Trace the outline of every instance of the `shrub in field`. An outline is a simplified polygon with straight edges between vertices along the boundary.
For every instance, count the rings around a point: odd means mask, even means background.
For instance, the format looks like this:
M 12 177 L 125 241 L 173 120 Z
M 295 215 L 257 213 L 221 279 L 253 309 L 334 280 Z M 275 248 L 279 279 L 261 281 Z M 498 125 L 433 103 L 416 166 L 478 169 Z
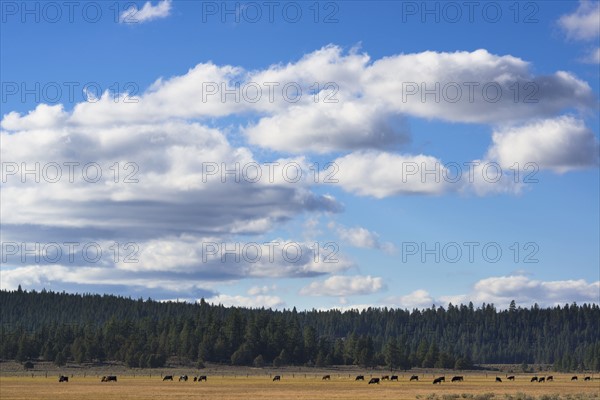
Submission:
M 443 400 L 455 400 L 460 398 L 461 397 L 457 394 L 444 394 L 442 397 Z
M 549 395 L 545 394 L 543 395 L 541 395 L 539 399 L 542 400 L 560 400 L 560 396 L 556 394 Z
M 475 399 L 476 400 L 489 400 L 494 398 L 496 394 L 492 393 L 485 393 L 483 394 L 479 394 L 474 397 Z
M 505 396 L 506 400 L 535 400 L 535 398 L 522 392 L 518 392 L 515 396 L 513 396 L 509 394 L 505 394 Z

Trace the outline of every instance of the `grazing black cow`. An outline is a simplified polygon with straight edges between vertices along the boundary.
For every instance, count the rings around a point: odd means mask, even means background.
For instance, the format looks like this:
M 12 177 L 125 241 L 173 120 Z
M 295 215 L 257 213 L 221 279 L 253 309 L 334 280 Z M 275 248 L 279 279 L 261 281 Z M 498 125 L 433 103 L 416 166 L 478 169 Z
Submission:
M 329 380 L 331 379 L 330 375 L 324 375 L 322 378 L 322 380 Z
M 445 382 L 445 377 L 439 377 L 435 379 L 434 378 L 433 384 L 441 384 L 441 382 Z
M 378 378 L 371 378 L 369 382 L 367 383 L 370 384 L 378 384 L 380 383 L 380 379 Z
M 548 376 L 547 378 L 546 376 L 546 381 L 553 381 L 553 376 Z
M 117 376 L 103 376 L 101 380 L 101 382 L 117 382 Z
M 194 377 L 193 380 L 193 382 L 197 382 L 198 378 L 196 377 Z
M 515 376 L 508 376 L 507 379 L 511 381 L 514 381 L 515 380 Z
M 538 377 L 536 376 L 535 376 L 531 378 L 530 382 L 536 382 L 538 381 Z
M 381 380 L 383 381 L 384 380 L 389 380 L 389 375 L 384 375 L 386 376 L 382 376 Z
M 207 376 L 201 376 L 199 377 L 198 378 L 198 382 L 205 381 L 206 383 L 207 379 Z
M 273 381 L 279 381 L 281 380 L 281 376 L 277 375 L 273 378 Z
M 417 381 L 419 380 L 419 377 L 416 375 L 415 375 L 411 376 L 411 377 L 409 381 L 414 381 L 412 380 Z
M 188 379 L 188 376 L 186 375 L 181 375 L 179 378 L 179 382 L 184 381 L 185 383 Z
M 500 382 L 501 384 L 502 380 L 500 377 L 496 377 L 495 380 L 495 382 Z
M 590 381 L 591 379 L 591 377 L 584 377 L 584 381 Z
M 460 382 L 464 381 L 464 377 L 462 376 L 454 376 L 451 380 L 451 382 Z
M 577 376 L 573 376 L 571 379 L 571 381 L 577 381 L 578 379 L 578 377 Z
M 173 377 L 172 375 L 168 375 L 163 377 L 163 381 L 169 381 L 167 380 L 173 381 Z
M 61 375 L 60 377 L 59 375 L 59 382 L 68 382 L 69 380 L 70 379 L 66 376 Z
M 397 381 L 399 380 L 397 375 L 392 375 L 390 379 L 392 381 Z
M 364 381 L 364 376 L 362 375 L 358 375 L 357 377 L 356 375 L 355 381 Z
M 538 382 L 541 383 L 541 382 L 545 382 L 545 378 L 544 377 L 540 377 L 539 379 L 538 377 Z

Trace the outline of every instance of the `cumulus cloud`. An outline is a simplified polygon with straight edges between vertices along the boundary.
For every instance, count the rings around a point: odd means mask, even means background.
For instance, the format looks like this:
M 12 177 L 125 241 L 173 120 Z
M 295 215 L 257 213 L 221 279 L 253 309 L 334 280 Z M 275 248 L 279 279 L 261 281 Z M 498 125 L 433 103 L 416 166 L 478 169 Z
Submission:
M 550 75 L 534 75 L 528 62 L 509 55 L 494 55 L 483 49 L 470 52 L 428 52 L 394 55 L 376 60 L 355 50 L 346 53 L 338 46 L 327 46 L 292 62 L 255 70 L 209 62 L 198 64 L 183 75 L 159 79 L 138 97 L 123 93 L 116 99 L 108 91 L 93 101 L 76 104 L 72 110 L 41 104 L 27 113 L 8 112 L 0 121 L 2 146 L 0 153 L 3 162 L 1 199 L 3 208 L 12 212 L 3 214 L 3 239 L 29 241 L 40 231 L 47 238 L 134 241 L 145 248 L 137 265 L 118 263 L 81 268 L 81 277 L 70 265 L 64 270 L 17 268 L 3 275 L 11 282 L 27 273 L 40 277 L 34 284 L 58 284 L 61 279 L 81 285 L 96 284 L 87 276 L 111 277 L 107 285 L 130 284 L 142 288 L 160 287 L 166 294 L 178 292 L 177 282 L 185 281 L 189 290 L 204 290 L 201 281 L 235 280 L 247 277 L 304 277 L 339 273 L 352 265 L 345 259 L 327 265 L 309 254 L 295 263 L 288 262 L 227 264 L 213 259 L 200 267 L 204 253 L 197 241 L 212 239 L 232 244 L 235 235 L 262 235 L 303 214 L 340 212 L 344 207 L 332 196 L 314 193 L 312 182 L 307 178 L 292 182 L 282 177 L 283 166 L 273 168 L 277 178 L 256 183 L 215 174 L 207 178 L 206 163 L 219 167 L 263 163 L 255 156 L 267 148 L 290 153 L 352 151 L 337 158 L 339 184 L 344 190 L 364 196 L 382 197 L 412 194 L 437 194 L 466 190 L 488 193 L 516 190 L 511 185 L 459 184 L 422 178 L 421 174 L 398 174 L 406 165 L 425 167 L 443 175 L 448 170 L 438 158 L 426 155 L 396 154 L 391 152 L 408 140 L 407 116 L 467 123 L 511 124 L 512 128 L 497 128 L 490 157 L 510 159 L 504 150 L 521 141 L 536 145 L 539 138 L 525 121 L 544 119 L 561 125 L 551 139 L 557 142 L 568 139 L 571 146 L 558 150 L 555 144 L 543 146 L 545 165 L 557 171 L 593 164 L 592 156 L 582 148 L 587 144 L 597 146 L 588 129 L 566 117 L 551 119 L 564 109 L 588 108 L 596 103 L 589 84 L 562 70 Z M 382 278 L 333 276 L 302 289 L 308 294 L 331 292 L 338 296 L 382 290 Z M 360 229 L 343 233 L 353 245 L 385 249 L 388 244 L 379 242 L 373 232 Z M 166 0 L 153 7 L 148 1 L 135 17 L 149 20 L 168 15 L 172 3 Z M 311 167 L 303 156 L 276 160 L 285 164 L 295 163 L 304 173 Z M 511 87 L 531 83 L 535 93 L 524 91 L 515 99 Z M 503 93 L 493 102 L 480 89 L 486 85 Z M 423 94 L 422 89 L 438 88 L 441 101 Z M 232 127 L 226 117 L 247 117 L 240 126 Z M 38 168 L 23 181 L 23 163 Z M 62 179 L 49 183 L 47 173 L 62 172 Z M 457 99 L 448 97 L 457 85 L 463 94 Z M 82 170 L 91 164 L 92 183 Z M 535 94 L 537 102 L 527 103 L 524 97 Z M 251 148 L 239 143 L 238 138 L 262 149 Z M 530 157 L 526 145 L 520 157 Z M 237 94 L 224 91 L 239 87 Z M 10 164 L 13 172 L 3 169 Z
M 383 301 L 386 303 L 392 305 L 395 307 L 406 309 L 412 309 L 416 308 L 420 309 L 427 308 L 431 307 L 435 302 L 434 298 L 425 290 L 420 289 L 412 292 L 406 295 L 401 296 L 389 297 Z
M 421 167 L 436 171 L 441 176 L 443 166 L 438 159 L 430 156 L 420 155 L 403 155 L 384 152 L 368 151 L 370 152 L 355 152 L 336 159 L 335 162 L 339 167 L 338 179 L 340 184 L 345 190 L 359 194 L 381 198 L 392 195 L 411 194 L 439 194 L 443 192 L 448 184 L 445 180 L 433 178 L 423 179 L 421 172 Z
M 138 9 L 136 5 L 134 9 L 127 9 L 120 14 L 119 23 L 142 23 L 151 21 L 157 19 L 169 17 L 171 10 L 172 0 L 159 0 L 155 6 L 149 1 L 146 2 L 141 9 Z
M 4 115 L 1 121 L 1 127 L 7 130 L 14 131 L 36 130 L 49 129 L 63 125 L 67 121 L 68 115 L 64 110 L 63 105 L 55 105 L 39 104 L 35 109 L 22 116 L 16 112 L 9 112 L 8 114 Z
M 339 150 L 349 150 L 372 147 L 377 148 L 383 148 L 396 147 L 408 140 L 407 132 L 403 131 L 403 126 L 395 127 L 386 114 L 376 106 L 353 101 L 317 107 L 313 105 L 290 107 L 285 111 L 269 118 L 263 118 L 255 125 L 251 125 L 244 131 L 251 143 L 263 147 L 289 152 L 306 151 L 317 153 L 328 153 Z
M 316 248 L 314 243 L 304 243 L 281 239 L 261 242 L 243 242 L 227 241 L 217 238 L 188 237 L 162 238 L 139 244 L 139 263 L 118 263 L 117 268 L 140 272 L 161 271 L 173 271 L 202 279 L 219 280 L 231 280 L 251 277 L 258 278 L 283 278 L 310 277 L 347 270 L 354 264 L 336 249 L 323 245 Z
M 189 235 L 174 237 L 163 237 L 146 241 L 120 243 L 110 240 L 91 242 L 67 240 L 53 235 L 50 241 L 47 236 L 48 232 L 41 230 L 38 237 L 29 234 L 27 240 L 38 239 L 42 242 L 32 242 L 8 241 L 3 236 L 2 251 L 3 268 L 0 272 L 0 289 L 15 289 L 19 284 L 28 289 L 68 290 L 83 292 L 104 292 L 108 290 L 115 293 L 132 294 L 159 299 L 190 299 L 215 295 L 214 287 L 220 284 L 255 278 L 282 279 L 305 278 L 323 276 L 344 271 L 355 265 L 336 249 L 325 246 L 315 248 L 315 243 L 303 243 L 284 240 L 257 242 L 224 241 L 222 237 L 204 237 Z M 275 289 L 274 285 L 270 287 L 253 287 L 247 293 L 252 296 L 266 296 Z
M 323 210 L 338 212 L 342 207 L 330 196 L 314 195 L 304 181 L 290 182 L 280 177 L 271 181 L 267 178 L 255 183 L 229 175 L 222 179 L 221 173 L 208 177 L 207 163 L 225 169 L 237 165 L 259 164 L 247 148 L 231 146 L 222 132 L 196 123 L 177 122 L 149 125 L 121 125 L 103 128 L 66 125 L 58 128 L 29 129 L 1 132 L 3 168 L 10 164 L 17 170 L 13 175 L 4 175 L 2 205 L 14 211 L 2 219 L 5 225 L 31 224 L 49 227 L 85 227 L 117 232 L 116 236 L 133 236 L 138 237 L 159 236 L 165 233 L 264 233 L 271 229 L 275 223 L 290 219 L 304 211 Z M 39 175 L 23 175 L 25 169 L 37 166 Z M 29 115 L 29 124 L 37 123 L 36 112 Z M 61 177 L 56 183 L 45 179 L 57 176 Z M 48 112 L 39 105 L 42 112 L 44 121 Z M 52 112 L 56 118 L 62 118 L 60 112 Z M 71 171 L 66 163 L 76 163 Z M 56 163 L 58 168 L 45 168 Z M 98 182 L 90 182 L 99 174 Z M 92 162 L 92 169 L 84 169 Z M 10 121 L 8 127 L 15 128 Z
M 600 35 L 600 4 L 598 1 L 580 0 L 578 8 L 572 13 L 561 16 L 558 22 L 560 26 L 565 32 L 568 38 L 576 40 L 588 40 L 596 38 Z
M 216 295 L 215 291 L 202 280 L 183 279 L 180 275 L 171 273 L 151 274 L 144 275 L 99 265 L 98 266 L 62 265 L 26 265 L 12 268 L 4 267 L 0 271 L 0 289 L 5 290 L 14 290 L 20 285 L 25 288 L 38 290 L 45 289 L 59 292 L 64 290 L 69 292 L 86 293 L 110 293 L 136 297 L 150 297 L 154 299 L 189 298 L 211 297 Z
M 366 149 L 387 149 L 400 146 L 408 140 L 409 130 L 404 119 L 409 116 L 455 122 L 496 124 L 553 116 L 565 109 L 588 109 L 596 104 L 590 85 L 567 72 L 559 71 L 549 75 L 534 75 L 527 61 L 508 55 L 494 55 L 483 49 L 467 52 L 426 52 L 394 55 L 375 60 L 354 50 L 346 54 L 340 47 L 331 45 L 308 54 L 297 61 L 282 65 L 273 65 L 261 70 L 249 71 L 240 66 L 218 65 L 209 62 L 196 65 L 185 74 L 158 80 L 146 91 L 137 97 L 123 94 L 117 102 L 107 91 L 96 101 L 77 104 L 72 113 L 66 116 L 72 125 L 100 125 L 156 123 L 175 118 L 186 119 L 222 118 L 235 115 L 252 117 L 240 128 L 250 143 L 266 148 L 293 153 L 311 152 L 320 153 Z M 12 113 L 3 123 L 4 130 L 26 125 L 26 117 Z
M 314 296 L 339 296 L 364 295 L 379 292 L 385 288 L 382 278 L 369 276 L 342 276 L 336 275 L 328 278 L 323 281 L 315 281 L 300 290 L 300 294 Z
M 586 108 L 595 103 L 589 84 L 562 70 L 550 75 L 535 76 L 531 73 L 529 63 L 513 56 L 499 56 L 482 49 L 471 52 L 440 53 L 431 51 L 388 57 L 376 61 L 365 73 L 367 97 L 384 102 L 395 110 L 413 116 L 456 122 L 501 123 L 554 114 L 565 108 L 575 107 Z
M 476 306 L 483 303 L 492 304 L 499 308 L 507 308 L 512 300 L 522 306 L 530 306 L 536 303 L 544 307 L 550 307 L 574 302 L 581 303 L 600 303 L 600 281 L 589 283 L 582 279 L 576 280 L 543 281 L 533 279 L 524 275 L 511 275 L 505 276 L 491 277 L 479 280 L 474 284 L 470 293 L 455 295 L 441 295 L 435 299 L 427 290 L 420 289 L 403 296 L 388 297 L 381 302 L 390 306 L 410 309 L 415 308 L 427 308 L 435 304 L 439 306 L 445 306 L 450 303 L 455 304 L 466 304 L 472 301 Z
M 567 72 L 559 71 L 551 75 L 536 76 L 532 74 L 528 63 L 516 57 L 494 55 L 482 49 L 471 52 L 444 53 L 428 51 L 420 53 L 395 55 L 373 61 L 366 57 L 360 58 L 353 54 L 344 57 L 338 47 L 331 46 L 304 57 L 302 64 L 326 65 L 332 79 L 337 79 L 331 72 L 337 68 L 341 70 L 338 79 L 346 84 L 348 76 L 355 75 L 354 83 L 347 86 L 340 85 L 336 95 L 340 102 L 331 103 L 303 101 L 275 115 L 262 117 L 256 124 L 249 125 L 245 131 L 251 143 L 282 151 L 297 152 L 301 151 L 328 152 L 334 149 L 351 150 L 358 148 L 387 148 L 400 145 L 407 140 L 408 130 L 399 120 L 399 116 L 411 116 L 457 122 L 495 124 L 553 115 L 567 108 L 588 108 L 595 103 L 590 86 Z M 271 68 L 277 78 L 297 79 L 298 70 L 289 66 Z M 311 73 L 315 68 L 307 68 Z M 348 68 L 347 63 L 354 67 Z
M 270 292 L 276 289 L 276 285 L 269 286 L 263 285 L 265 286 L 254 286 L 250 288 L 246 293 L 252 296 L 268 294 Z
M 339 167 L 338 177 L 340 186 L 345 190 L 363 196 L 371 196 L 377 198 L 382 198 L 398 195 L 440 195 L 446 193 L 474 193 L 478 195 L 505 193 L 519 193 L 523 185 L 514 181 L 506 171 L 500 171 L 501 166 L 486 160 L 475 160 L 464 163 L 458 163 L 454 162 L 446 164 L 441 160 L 431 156 L 388 153 L 390 152 L 366 151 L 351 153 L 336 159 L 335 162 Z
M 105 261 L 91 266 L 79 257 L 61 271 L 42 260 L 39 269 L 28 269 L 20 259 L 10 259 L 8 265 L 17 267 L 3 274 L 3 284 L 25 276 L 39 277 L 30 283 L 36 288 L 79 288 L 101 291 L 103 286 L 117 292 L 148 293 L 155 288 L 155 296 L 191 298 L 206 282 L 244 279 L 252 277 L 311 277 L 344 270 L 351 265 L 340 253 L 331 263 L 322 259 L 331 252 L 324 248 L 316 257 L 309 244 L 297 243 L 303 255 L 293 262 L 284 258 L 280 252 L 271 260 L 261 257 L 260 262 L 236 261 L 243 247 L 223 262 L 217 254 L 206 255 L 201 243 L 209 242 L 236 246 L 236 235 L 258 235 L 268 233 L 280 224 L 304 214 L 341 211 L 341 206 L 332 196 L 313 194 L 307 176 L 307 162 L 301 158 L 276 160 L 279 165 L 271 165 L 274 178 L 269 180 L 266 164 L 258 161 L 247 147 L 232 146 L 223 132 L 191 121 L 167 120 L 157 123 L 121 123 L 98 125 L 72 121 L 75 111 L 66 113 L 61 106 L 40 105 L 24 117 L 11 113 L 2 120 L 0 157 L 3 161 L 1 203 L 11 213 L 3 213 L 2 224 L 3 241 L 48 243 L 48 238 L 58 242 L 99 242 L 109 255 L 111 242 L 134 243 L 139 249 L 139 262 Z M 265 179 L 254 182 L 218 172 L 208 177 L 207 163 L 219 169 L 240 169 L 249 164 L 262 166 Z M 304 171 L 304 180 L 293 181 L 284 177 L 285 166 L 293 164 Z M 90 274 L 97 273 L 106 279 L 87 279 Z M 265 255 L 268 247 L 262 240 L 260 247 Z M 282 246 L 293 241 L 281 240 Z M 212 292 L 202 289 L 203 296 Z M 24 170 L 35 171 L 24 176 Z
M 526 163 L 535 163 L 539 168 L 548 169 L 561 173 L 571 170 L 597 166 L 599 157 L 599 143 L 593 132 L 585 126 L 583 121 L 570 116 L 563 116 L 552 119 L 548 119 L 531 122 L 525 125 L 500 129 L 493 133 L 493 144 L 487 155 L 489 159 L 496 160 L 506 169 L 518 162 L 522 169 Z
M 582 60 L 583 62 L 591 64 L 600 64 L 600 47 L 596 47 L 588 51 L 588 53 Z
M 211 304 L 229 306 L 251 308 L 273 308 L 280 309 L 284 307 L 286 303 L 280 297 L 267 295 L 246 296 L 222 294 L 206 299 L 206 302 Z
M 525 276 L 513 275 L 509 276 L 493 277 L 480 280 L 474 286 L 471 294 L 460 296 L 448 296 L 440 299 L 453 300 L 457 303 L 468 299 L 476 304 L 484 302 L 493 304 L 506 308 L 513 298 L 518 304 L 529 305 L 536 303 L 542 306 L 551 306 L 574 302 L 583 303 L 596 303 L 600 302 L 599 294 L 600 286 L 600 281 L 589 283 L 582 279 L 578 280 L 546 281 L 535 280 Z
M 373 150 L 352 152 L 336 159 L 338 185 L 347 191 L 358 195 L 379 198 L 402 195 L 439 195 L 447 193 L 473 193 L 480 196 L 494 194 L 519 194 L 525 186 L 523 176 L 534 170 L 545 169 L 560 173 L 580 169 L 597 167 L 599 161 L 600 151 L 599 142 L 595 134 L 586 126 L 584 121 L 573 116 L 566 115 L 553 118 L 532 120 L 524 124 L 502 125 L 496 128 L 492 136 L 492 144 L 483 159 L 460 163 L 452 162 L 445 164 L 442 160 L 432 156 L 394 153 Z M 520 177 L 514 177 L 515 170 L 519 171 Z
M 338 226 L 337 229 L 338 235 L 353 246 L 360 248 L 373 249 L 380 249 L 387 253 L 392 253 L 396 250 L 394 245 L 389 242 L 382 242 L 378 234 L 362 227 L 357 227 L 347 228 L 343 226 Z

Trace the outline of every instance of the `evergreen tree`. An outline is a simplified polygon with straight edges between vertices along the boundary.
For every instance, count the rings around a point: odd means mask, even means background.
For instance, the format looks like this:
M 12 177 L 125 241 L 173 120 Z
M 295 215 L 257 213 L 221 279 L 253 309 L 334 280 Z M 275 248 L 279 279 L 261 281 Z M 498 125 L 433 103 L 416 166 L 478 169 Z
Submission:
M 59 351 L 56 355 L 54 360 L 54 364 L 55 364 L 58 366 L 62 366 L 66 365 L 66 358 L 62 351 Z
M 392 370 L 396 369 L 400 366 L 401 360 L 401 354 L 395 339 L 390 339 L 386 345 L 385 352 L 385 360 L 386 366 Z
M 263 357 L 262 355 L 258 355 L 253 361 L 253 363 L 254 367 L 261 368 L 262 368 L 265 366 L 265 362 Z

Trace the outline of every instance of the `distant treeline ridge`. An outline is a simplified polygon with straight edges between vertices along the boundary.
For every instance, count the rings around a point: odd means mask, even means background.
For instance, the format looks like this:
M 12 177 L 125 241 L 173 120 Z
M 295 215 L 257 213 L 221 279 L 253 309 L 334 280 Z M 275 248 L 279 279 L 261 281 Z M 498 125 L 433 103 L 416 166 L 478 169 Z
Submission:
M 196 363 L 210 362 L 257 366 L 308 365 L 321 366 L 334 365 L 387 366 L 394 369 L 409 369 L 413 367 L 469 369 L 475 364 L 553 364 L 556 370 L 600 370 L 600 307 L 595 304 L 557 306 L 553 308 L 520 308 L 513 301 L 509 309 L 500 311 L 488 303 L 476 308 L 473 304 L 413 310 L 371 308 L 361 311 L 311 311 L 255 309 L 209 305 L 203 299 L 196 304 L 124 298 L 119 296 L 26 291 L 0 291 L 0 358 L 21 361 L 43 359 L 62 365 L 68 362 L 121 361 L 132 367 L 162 367 L 170 356 Z

